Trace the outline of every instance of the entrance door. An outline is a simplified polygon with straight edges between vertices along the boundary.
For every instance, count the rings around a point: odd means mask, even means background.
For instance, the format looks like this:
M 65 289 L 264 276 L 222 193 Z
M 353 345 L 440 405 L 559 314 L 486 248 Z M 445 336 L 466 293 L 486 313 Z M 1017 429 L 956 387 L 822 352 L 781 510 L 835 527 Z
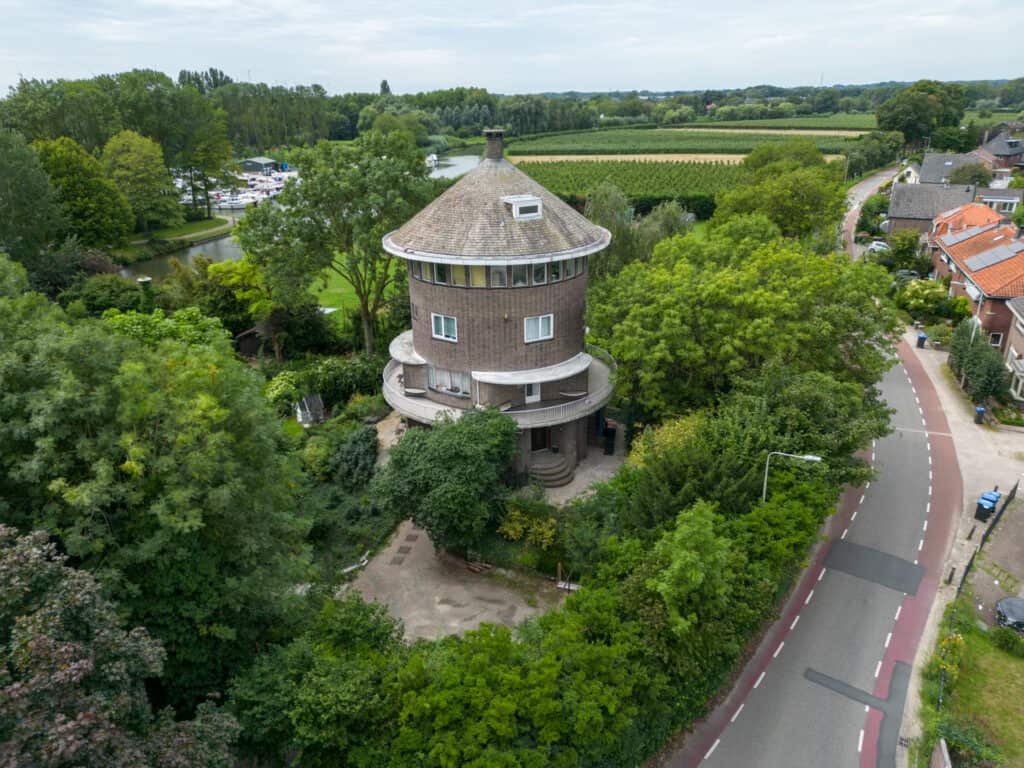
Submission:
M 537 383 L 525 385 L 525 403 L 532 403 L 539 402 L 541 398 L 541 385 Z
M 531 428 L 531 451 L 537 451 L 547 450 L 550 446 L 551 438 L 549 426 L 541 428 Z

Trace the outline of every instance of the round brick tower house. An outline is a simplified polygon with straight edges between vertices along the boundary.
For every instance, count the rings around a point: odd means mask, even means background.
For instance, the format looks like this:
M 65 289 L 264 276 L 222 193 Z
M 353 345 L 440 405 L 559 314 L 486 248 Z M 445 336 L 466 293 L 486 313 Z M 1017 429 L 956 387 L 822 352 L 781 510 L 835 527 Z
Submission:
M 462 410 L 490 405 L 513 417 L 521 429 L 519 467 L 550 486 L 570 481 L 576 464 L 586 456 L 588 444 L 598 443 L 601 411 L 612 395 L 614 363 L 606 353 L 586 345 L 584 316 L 588 257 L 609 246 L 610 232 L 592 223 L 503 158 L 503 131 L 488 129 L 486 158 L 410 221 L 383 237 L 384 249 L 406 261 L 413 327 L 390 342 L 391 361 L 384 371 L 384 395 L 391 406 L 409 420 L 429 425 L 446 413 L 456 418 Z

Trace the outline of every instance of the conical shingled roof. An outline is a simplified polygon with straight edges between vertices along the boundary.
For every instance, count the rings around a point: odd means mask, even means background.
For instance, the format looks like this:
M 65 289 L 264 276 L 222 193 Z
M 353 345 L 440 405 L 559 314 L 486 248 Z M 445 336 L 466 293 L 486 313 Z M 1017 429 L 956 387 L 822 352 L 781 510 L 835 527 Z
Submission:
M 452 259 L 471 261 L 520 262 L 543 258 L 554 259 L 581 256 L 601 250 L 610 243 L 610 232 L 594 224 L 506 160 L 487 158 L 404 225 L 383 238 L 384 249 L 401 257 L 439 260 Z M 505 199 L 519 195 L 537 196 L 542 200 L 542 217 L 526 220 L 514 218 L 511 204 Z

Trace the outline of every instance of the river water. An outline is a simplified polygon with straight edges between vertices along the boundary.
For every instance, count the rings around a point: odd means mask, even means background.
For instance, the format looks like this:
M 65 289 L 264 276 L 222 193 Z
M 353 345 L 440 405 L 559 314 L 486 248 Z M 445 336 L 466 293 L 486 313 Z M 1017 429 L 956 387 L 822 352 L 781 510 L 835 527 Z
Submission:
M 241 259 L 243 254 L 241 249 L 234 237 L 227 237 L 204 244 L 194 246 L 186 250 L 129 265 L 121 269 L 120 274 L 126 277 L 135 278 L 146 276 L 158 281 L 173 273 L 172 258 L 186 265 L 191 265 L 196 257 L 201 255 L 214 262 L 233 261 Z M 481 159 L 481 148 L 456 150 L 440 157 L 438 166 L 431 171 L 430 176 L 440 178 L 457 178 L 477 166 Z M 215 209 L 213 215 L 236 220 L 244 216 L 244 210 L 219 211 Z

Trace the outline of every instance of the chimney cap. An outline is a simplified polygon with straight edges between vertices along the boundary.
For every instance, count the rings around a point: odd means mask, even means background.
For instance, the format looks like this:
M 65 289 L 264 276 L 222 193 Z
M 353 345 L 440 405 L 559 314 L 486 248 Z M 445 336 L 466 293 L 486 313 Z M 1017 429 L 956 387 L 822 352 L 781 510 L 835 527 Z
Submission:
M 493 160 L 500 160 L 504 159 L 503 139 L 505 132 L 503 128 L 484 128 L 483 133 L 486 138 L 486 158 Z

